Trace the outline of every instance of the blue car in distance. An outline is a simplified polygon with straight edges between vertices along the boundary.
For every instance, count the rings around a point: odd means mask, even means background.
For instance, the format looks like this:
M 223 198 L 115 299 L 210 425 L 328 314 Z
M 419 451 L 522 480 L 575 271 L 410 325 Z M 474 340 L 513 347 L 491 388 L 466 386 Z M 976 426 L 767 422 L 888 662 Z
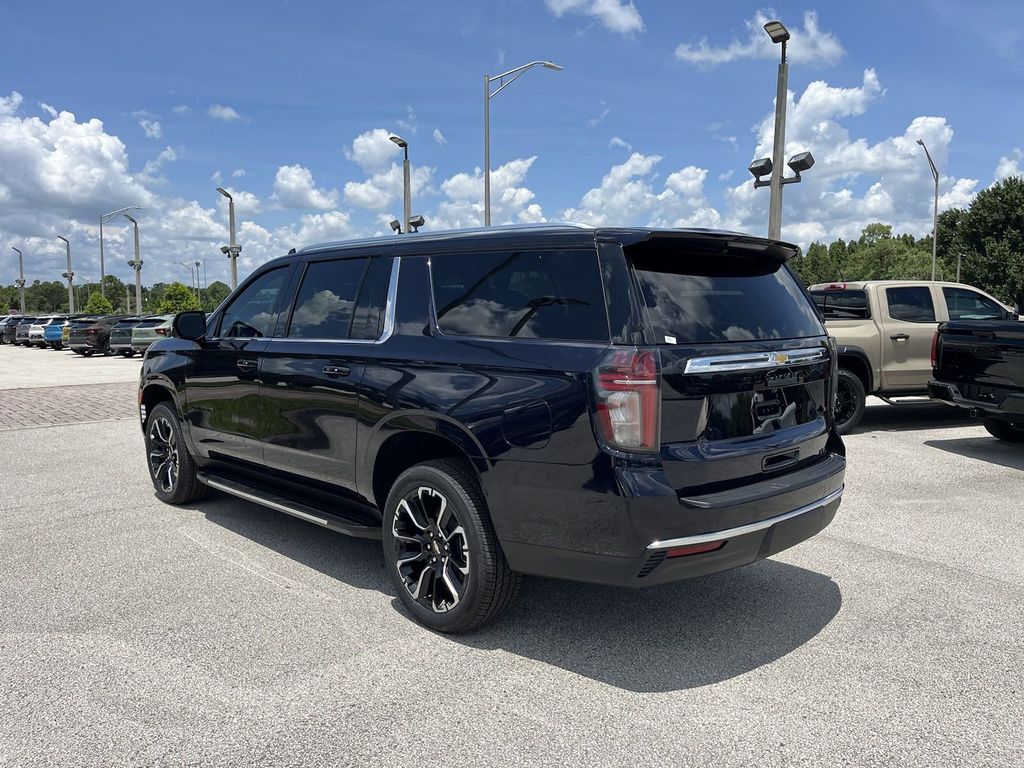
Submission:
M 69 318 L 66 316 L 59 316 L 51 319 L 43 328 L 43 343 L 55 350 L 61 350 L 63 347 L 62 333 L 64 325 L 68 324 Z

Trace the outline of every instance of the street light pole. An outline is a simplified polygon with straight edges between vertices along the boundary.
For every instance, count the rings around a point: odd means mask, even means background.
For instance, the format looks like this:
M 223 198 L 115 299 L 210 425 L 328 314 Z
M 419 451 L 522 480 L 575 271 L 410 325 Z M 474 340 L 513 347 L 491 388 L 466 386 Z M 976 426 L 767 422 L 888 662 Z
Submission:
M 392 142 L 403 149 L 404 154 L 403 167 L 403 219 L 401 232 L 406 233 L 410 233 L 411 207 L 411 188 L 410 167 L 408 142 L 395 135 L 389 137 Z
M 12 246 L 12 250 L 16 251 L 19 256 L 19 279 L 15 282 L 19 290 L 20 308 L 22 316 L 26 314 L 25 292 L 24 288 L 25 284 L 23 264 L 23 255 L 21 250 Z
M 67 265 L 67 271 L 61 275 L 68 281 L 68 292 L 69 314 L 74 314 L 75 310 L 74 289 L 73 285 L 74 273 L 72 269 L 70 243 L 68 239 L 62 236 L 56 236 L 65 243 L 66 247 Z
M 101 295 L 105 296 L 105 292 L 104 279 L 105 275 L 104 246 L 103 225 L 111 219 L 129 210 L 137 209 L 142 211 L 142 207 L 137 205 L 131 205 L 115 211 L 101 215 L 99 221 L 100 268 L 100 289 Z
M 201 274 L 200 270 L 201 262 L 197 259 L 195 262 L 195 278 L 197 297 L 201 307 L 202 305 L 202 295 Z
M 126 213 L 124 213 L 125 218 L 132 222 L 134 229 L 134 260 L 128 262 L 128 265 L 133 267 L 135 271 L 136 314 L 141 314 L 142 293 L 141 284 L 141 270 L 143 263 L 140 257 L 140 243 L 138 222 L 132 217 Z
M 934 282 L 936 275 L 937 237 L 937 210 L 939 194 L 939 174 L 926 145 L 922 139 L 918 139 L 917 142 L 924 149 L 926 156 L 934 181 L 933 229 L 932 268 L 932 273 L 931 278 Z
M 550 61 L 537 60 L 494 76 L 484 74 L 484 167 L 483 171 L 484 183 L 484 226 L 491 226 L 490 193 L 490 153 L 489 104 L 491 99 L 531 68 L 538 65 L 554 71 L 561 71 L 563 67 Z M 499 87 L 491 93 L 491 83 L 499 82 Z
M 783 176 L 782 172 L 785 150 L 786 113 L 788 97 L 788 64 L 786 56 L 787 45 L 790 35 L 781 22 L 770 22 L 764 26 L 774 43 L 781 43 L 781 56 L 778 69 L 772 164 L 777 171 L 771 178 L 770 192 L 768 238 L 777 240 L 781 239 Z
M 217 191 L 228 199 L 229 203 L 229 245 L 221 248 L 223 254 L 227 255 L 231 263 L 231 287 L 233 291 L 237 286 L 237 259 L 240 252 L 241 248 L 236 242 L 235 209 L 232 195 L 223 188 L 218 187 Z

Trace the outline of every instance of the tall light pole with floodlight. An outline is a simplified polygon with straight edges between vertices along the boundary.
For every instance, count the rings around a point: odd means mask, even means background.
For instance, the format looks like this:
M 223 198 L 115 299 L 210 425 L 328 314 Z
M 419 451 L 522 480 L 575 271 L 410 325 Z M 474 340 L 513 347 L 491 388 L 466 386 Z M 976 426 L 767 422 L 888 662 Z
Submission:
M 490 226 L 491 222 L 490 191 L 490 150 L 489 109 L 490 100 L 502 90 L 524 74 L 528 70 L 538 65 L 554 71 L 561 71 L 563 67 L 550 61 L 544 60 L 536 60 L 494 76 L 484 74 L 484 166 L 483 170 L 484 184 L 484 226 Z M 499 86 L 492 92 L 491 87 L 496 81 Z
M 69 314 L 75 314 L 74 287 L 73 288 L 74 273 L 72 269 L 71 254 L 70 243 L 68 239 L 62 236 L 56 236 L 65 243 L 66 247 L 67 267 L 67 271 L 61 275 L 68 281 L 68 290 Z
M 105 275 L 104 248 L 104 242 L 103 227 L 105 223 L 129 210 L 143 210 L 142 206 L 134 205 L 130 205 L 112 212 L 101 215 L 99 221 L 100 268 L 100 289 L 101 295 L 105 295 L 104 279 Z
M 140 257 L 140 244 L 138 222 L 132 217 L 126 213 L 124 213 L 125 218 L 132 222 L 134 229 L 134 259 L 127 262 L 135 271 L 136 314 L 141 314 L 142 297 L 141 280 L 141 270 L 143 263 Z
M 934 181 L 933 229 L 932 233 L 933 237 L 931 281 L 935 281 L 936 276 L 937 236 L 937 212 L 939 193 L 939 174 L 926 145 L 922 139 L 918 139 L 917 143 L 924 149 L 926 156 Z
M 781 44 L 781 56 L 778 73 L 772 157 L 755 160 L 747 168 L 755 178 L 754 187 L 770 186 L 768 237 L 776 240 L 781 239 L 783 185 L 801 182 L 801 173 L 814 165 L 813 155 L 809 152 L 802 152 L 790 158 L 787 164 L 795 175 L 788 178 L 784 177 L 783 163 L 785 151 L 786 112 L 788 92 L 788 79 L 787 42 L 790 38 L 790 33 L 780 21 L 775 20 L 765 23 L 764 28 L 774 44 Z M 768 181 L 762 178 L 770 174 Z
M 196 282 L 197 294 L 197 298 L 199 301 L 201 307 L 202 304 L 202 293 L 201 274 L 200 269 L 201 263 L 198 259 L 194 262 L 195 266 Z
M 23 255 L 21 250 L 12 246 L 12 250 L 16 251 L 19 256 L 19 279 L 15 281 L 15 283 L 19 290 L 20 308 L 22 316 L 26 314 L 25 292 L 24 288 L 25 284 L 23 262 Z
M 241 248 L 236 242 L 235 208 L 232 195 L 222 187 L 218 187 L 217 191 L 229 200 L 229 245 L 221 247 L 221 252 L 225 254 L 230 260 L 231 268 L 231 287 L 233 291 L 237 286 L 237 259 L 240 252 Z
M 390 135 L 390 140 L 403 150 L 404 154 L 403 167 L 403 216 L 402 225 L 400 233 L 409 233 L 409 224 L 411 217 L 411 181 L 408 142 L 401 138 L 395 135 Z

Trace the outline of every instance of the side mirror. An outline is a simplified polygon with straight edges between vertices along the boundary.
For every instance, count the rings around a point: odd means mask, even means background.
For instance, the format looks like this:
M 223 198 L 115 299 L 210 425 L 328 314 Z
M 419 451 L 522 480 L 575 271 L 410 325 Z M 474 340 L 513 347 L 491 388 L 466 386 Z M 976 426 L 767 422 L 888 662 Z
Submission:
M 198 311 L 189 311 L 176 314 L 172 322 L 172 326 L 176 337 L 193 341 L 199 341 L 205 338 L 206 334 L 206 322 L 205 313 Z

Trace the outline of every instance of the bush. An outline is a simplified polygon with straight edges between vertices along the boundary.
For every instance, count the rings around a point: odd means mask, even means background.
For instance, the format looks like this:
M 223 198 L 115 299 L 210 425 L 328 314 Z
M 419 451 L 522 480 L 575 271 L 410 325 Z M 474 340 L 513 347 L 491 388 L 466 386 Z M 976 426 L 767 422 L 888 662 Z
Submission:
M 174 314 L 185 311 L 200 310 L 200 305 L 192 289 L 179 282 L 175 282 L 167 286 L 163 299 L 157 311 L 162 314 Z
M 113 305 L 107 298 L 97 291 L 95 291 L 90 294 L 83 311 L 90 314 L 111 314 L 113 311 Z

